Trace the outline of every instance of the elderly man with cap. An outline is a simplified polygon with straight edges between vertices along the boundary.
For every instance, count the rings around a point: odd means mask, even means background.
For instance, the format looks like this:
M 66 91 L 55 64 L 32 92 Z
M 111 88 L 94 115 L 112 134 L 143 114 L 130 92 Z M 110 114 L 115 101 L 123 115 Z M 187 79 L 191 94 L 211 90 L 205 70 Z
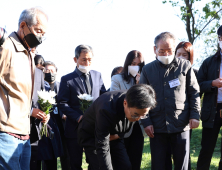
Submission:
M 202 140 L 201 145 L 202 147 L 199 156 L 197 164 L 197 170 L 209 170 L 211 160 L 214 150 L 218 136 L 222 123 L 222 65 L 221 61 L 222 55 L 222 26 L 220 26 L 217 32 L 218 36 L 219 44 L 219 50 L 212 56 L 205 59 L 200 68 L 197 76 L 198 82 L 200 86 L 200 93 L 204 93 L 203 104 L 201 112 L 201 117 L 203 129 L 202 130 Z M 220 159 L 219 169 L 222 169 L 222 163 Z

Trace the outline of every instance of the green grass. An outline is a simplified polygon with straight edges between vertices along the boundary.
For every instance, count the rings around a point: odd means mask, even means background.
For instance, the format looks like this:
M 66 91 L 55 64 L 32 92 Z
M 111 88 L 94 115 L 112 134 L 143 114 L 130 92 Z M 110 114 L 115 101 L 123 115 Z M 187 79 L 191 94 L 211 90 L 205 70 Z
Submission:
M 192 135 L 190 147 L 191 162 L 192 170 L 196 170 L 196 167 L 197 161 L 201 147 L 202 129 L 202 125 L 200 124 L 199 128 L 193 130 Z M 150 170 L 151 168 L 151 158 L 150 145 L 149 138 L 146 138 L 144 144 L 143 156 L 142 157 L 141 170 Z M 218 139 L 211 162 L 210 170 L 217 170 L 220 159 L 220 155 L 221 137 L 221 133 L 219 133 Z M 82 168 L 85 170 L 87 169 L 87 164 L 85 161 L 85 154 L 83 158 L 83 163 Z M 58 161 L 58 170 L 61 170 L 60 161 Z

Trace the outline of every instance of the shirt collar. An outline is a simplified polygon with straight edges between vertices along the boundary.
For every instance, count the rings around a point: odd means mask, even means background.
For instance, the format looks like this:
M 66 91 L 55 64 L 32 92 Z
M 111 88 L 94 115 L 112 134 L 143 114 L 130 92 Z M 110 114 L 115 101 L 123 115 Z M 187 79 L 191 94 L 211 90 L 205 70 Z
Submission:
M 26 47 L 19 36 L 18 36 L 16 32 L 12 32 L 9 36 L 13 43 L 17 51 L 28 51 Z
M 85 75 L 85 73 L 81 72 L 76 66 L 75 72 L 76 70 L 76 73 L 80 76 Z M 87 73 L 88 75 L 90 74 L 88 73 Z

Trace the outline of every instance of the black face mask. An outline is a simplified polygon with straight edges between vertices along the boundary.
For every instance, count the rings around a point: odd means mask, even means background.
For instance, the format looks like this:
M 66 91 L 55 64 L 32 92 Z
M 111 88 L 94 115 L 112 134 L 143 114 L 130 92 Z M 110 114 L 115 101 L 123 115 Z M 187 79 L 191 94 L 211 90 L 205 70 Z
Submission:
M 45 73 L 45 81 L 49 82 L 50 83 L 54 82 L 56 79 L 56 74 L 54 73 Z
M 34 35 L 31 31 L 27 24 L 26 22 L 26 24 L 30 32 L 30 34 L 25 35 L 23 30 L 24 37 L 23 40 L 24 41 L 28 44 L 30 48 L 33 48 L 41 44 L 42 42 L 42 37 Z

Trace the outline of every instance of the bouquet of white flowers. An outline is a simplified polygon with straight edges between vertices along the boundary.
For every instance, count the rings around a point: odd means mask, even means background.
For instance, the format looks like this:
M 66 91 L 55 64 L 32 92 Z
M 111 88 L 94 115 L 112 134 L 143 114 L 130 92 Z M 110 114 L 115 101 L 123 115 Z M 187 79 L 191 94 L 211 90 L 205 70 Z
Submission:
M 83 113 L 85 112 L 92 103 L 93 101 L 92 102 L 93 98 L 91 95 L 90 95 L 83 93 L 85 94 L 80 94 L 78 97 L 80 100 L 81 107 L 80 108 Z
M 38 102 L 40 106 L 40 109 L 47 115 L 49 114 L 50 110 L 53 106 L 53 105 L 57 104 L 55 102 L 55 98 L 54 98 L 56 95 L 57 94 L 53 91 L 49 91 L 49 92 L 44 90 L 42 91 L 37 91 L 38 95 Z M 47 138 L 47 124 L 43 124 L 43 125 L 40 132 L 41 138 L 44 134 Z

